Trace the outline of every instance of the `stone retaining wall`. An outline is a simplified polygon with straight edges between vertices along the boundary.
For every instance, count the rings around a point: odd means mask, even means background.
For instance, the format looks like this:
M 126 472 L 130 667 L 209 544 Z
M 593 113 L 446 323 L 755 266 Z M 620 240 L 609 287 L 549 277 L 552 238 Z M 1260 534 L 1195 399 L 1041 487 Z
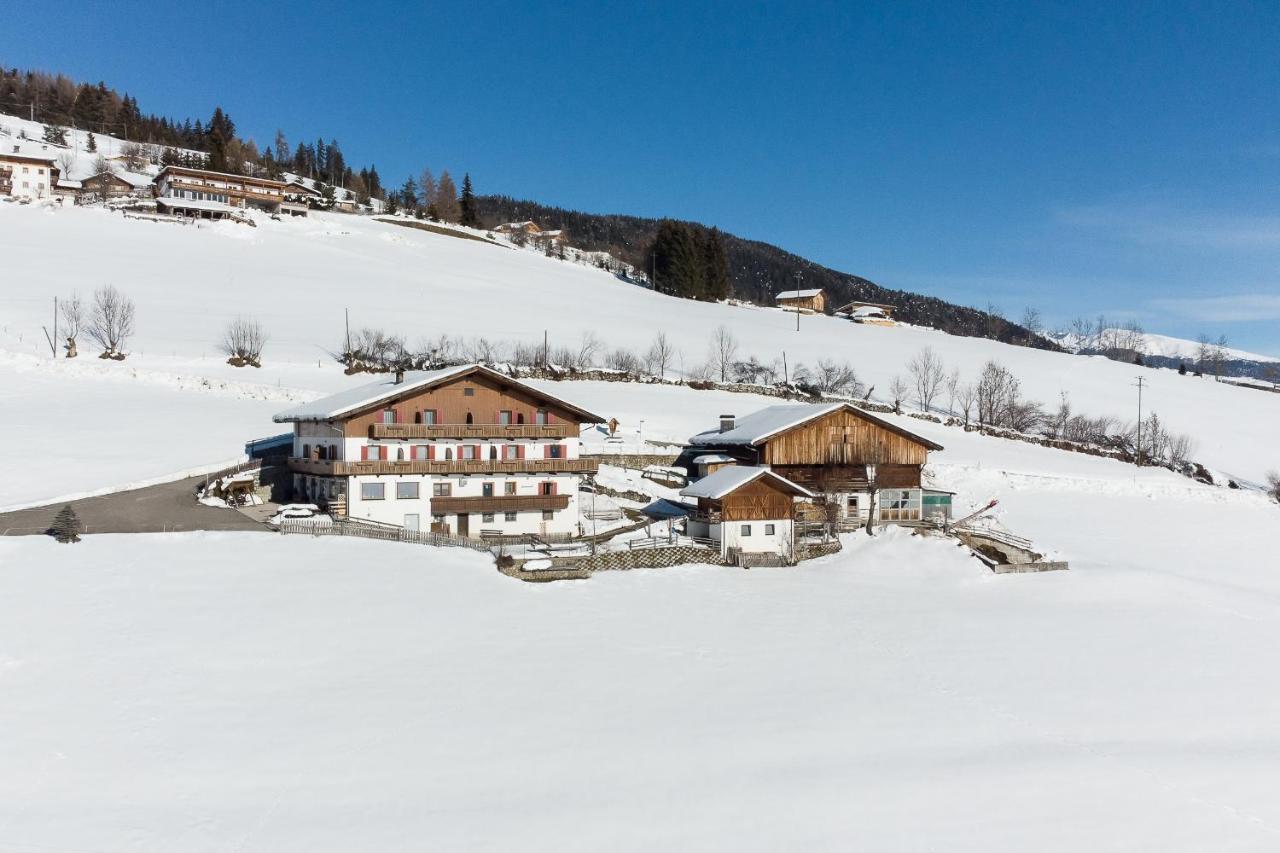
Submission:
M 606 464 L 618 467 L 642 470 L 650 465 L 671 466 L 681 454 L 682 450 L 674 453 L 640 454 L 612 453 L 592 453 L 584 451 L 581 456 Z
M 667 567 L 692 563 L 716 565 L 726 565 L 718 551 L 695 546 L 676 546 L 665 548 L 652 548 L 606 552 L 580 559 L 566 560 L 564 567 L 593 572 Z M 552 567 L 561 568 L 557 560 Z

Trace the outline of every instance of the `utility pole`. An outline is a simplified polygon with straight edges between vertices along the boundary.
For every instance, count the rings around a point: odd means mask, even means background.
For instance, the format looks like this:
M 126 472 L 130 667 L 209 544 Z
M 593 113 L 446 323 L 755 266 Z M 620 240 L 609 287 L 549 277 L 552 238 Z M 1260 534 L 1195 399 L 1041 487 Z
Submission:
M 802 271 L 798 270 L 795 272 L 796 286 L 797 294 L 800 289 L 800 285 L 802 281 Z M 800 310 L 798 306 L 796 308 L 796 331 L 800 332 Z
M 351 352 L 351 343 L 349 323 L 349 308 L 344 308 L 345 331 L 346 347 L 347 354 Z
M 548 331 L 544 329 L 543 365 L 544 371 L 548 366 L 548 359 L 549 355 L 548 348 Z
M 1144 377 L 1138 377 L 1136 385 L 1138 389 L 1138 410 L 1137 433 L 1137 466 L 1142 467 L 1142 394 L 1145 383 Z

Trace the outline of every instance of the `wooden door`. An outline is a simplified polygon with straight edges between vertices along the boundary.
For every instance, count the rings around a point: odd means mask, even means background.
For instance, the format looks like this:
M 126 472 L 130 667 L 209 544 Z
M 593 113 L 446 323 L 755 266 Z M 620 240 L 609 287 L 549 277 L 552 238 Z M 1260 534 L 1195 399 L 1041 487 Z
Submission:
M 461 537 L 469 537 L 469 514 L 465 513 L 457 513 L 457 534 Z

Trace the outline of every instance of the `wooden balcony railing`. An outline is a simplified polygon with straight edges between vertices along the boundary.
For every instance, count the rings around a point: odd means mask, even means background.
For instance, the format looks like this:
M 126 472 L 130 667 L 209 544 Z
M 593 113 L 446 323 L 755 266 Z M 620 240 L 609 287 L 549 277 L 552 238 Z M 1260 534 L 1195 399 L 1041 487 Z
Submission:
M 430 505 L 432 514 L 498 512 L 544 510 L 561 510 L 567 508 L 569 501 L 569 495 L 498 495 L 490 496 L 432 497 Z
M 283 198 L 283 193 L 273 195 L 262 190 L 242 186 L 238 187 L 230 186 L 217 186 L 199 179 L 193 179 L 176 176 L 171 176 L 170 183 L 179 188 L 190 189 L 208 192 L 214 192 L 236 196 L 241 196 L 266 201 L 280 202 Z
M 378 423 L 370 426 L 370 438 L 400 439 L 474 438 L 479 439 L 563 439 L 579 436 L 579 425 L 564 423 L 541 425 L 522 424 L 514 425 L 490 424 L 396 424 Z
M 320 460 L 291 457 L 288 461 L 290 471 L 318 476 L 343 476 L 377 474 L 431 474 L 454 475 L 463 474 L 486 475 L 533 473 L 596 473 L 599 467 L 598 461 L 590 459 L 496 460 L 460 460 L 444 461 L 436 460 L 368 461 Z

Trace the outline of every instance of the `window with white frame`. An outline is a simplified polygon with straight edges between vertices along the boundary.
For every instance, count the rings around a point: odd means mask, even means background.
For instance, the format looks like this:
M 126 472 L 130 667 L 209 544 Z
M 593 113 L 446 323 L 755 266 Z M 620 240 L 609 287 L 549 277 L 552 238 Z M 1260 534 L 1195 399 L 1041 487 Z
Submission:
M 504 514 L 504 521 L 509 522 L 513 522 L 517 521 L 518 513 L 515 511 L 505 511 Z
M 361 483 L 361 499 L 370 501 L 375 500 L 385 500 L 385 485 L 382 483 Z
M 396 499 L 419 499 L 419 483 L 415 481 L 399 481 L 396 485 Z
M 490 512 L 482 513 L 482 523 L 493 523 L 495 518 L 494 513 Z

